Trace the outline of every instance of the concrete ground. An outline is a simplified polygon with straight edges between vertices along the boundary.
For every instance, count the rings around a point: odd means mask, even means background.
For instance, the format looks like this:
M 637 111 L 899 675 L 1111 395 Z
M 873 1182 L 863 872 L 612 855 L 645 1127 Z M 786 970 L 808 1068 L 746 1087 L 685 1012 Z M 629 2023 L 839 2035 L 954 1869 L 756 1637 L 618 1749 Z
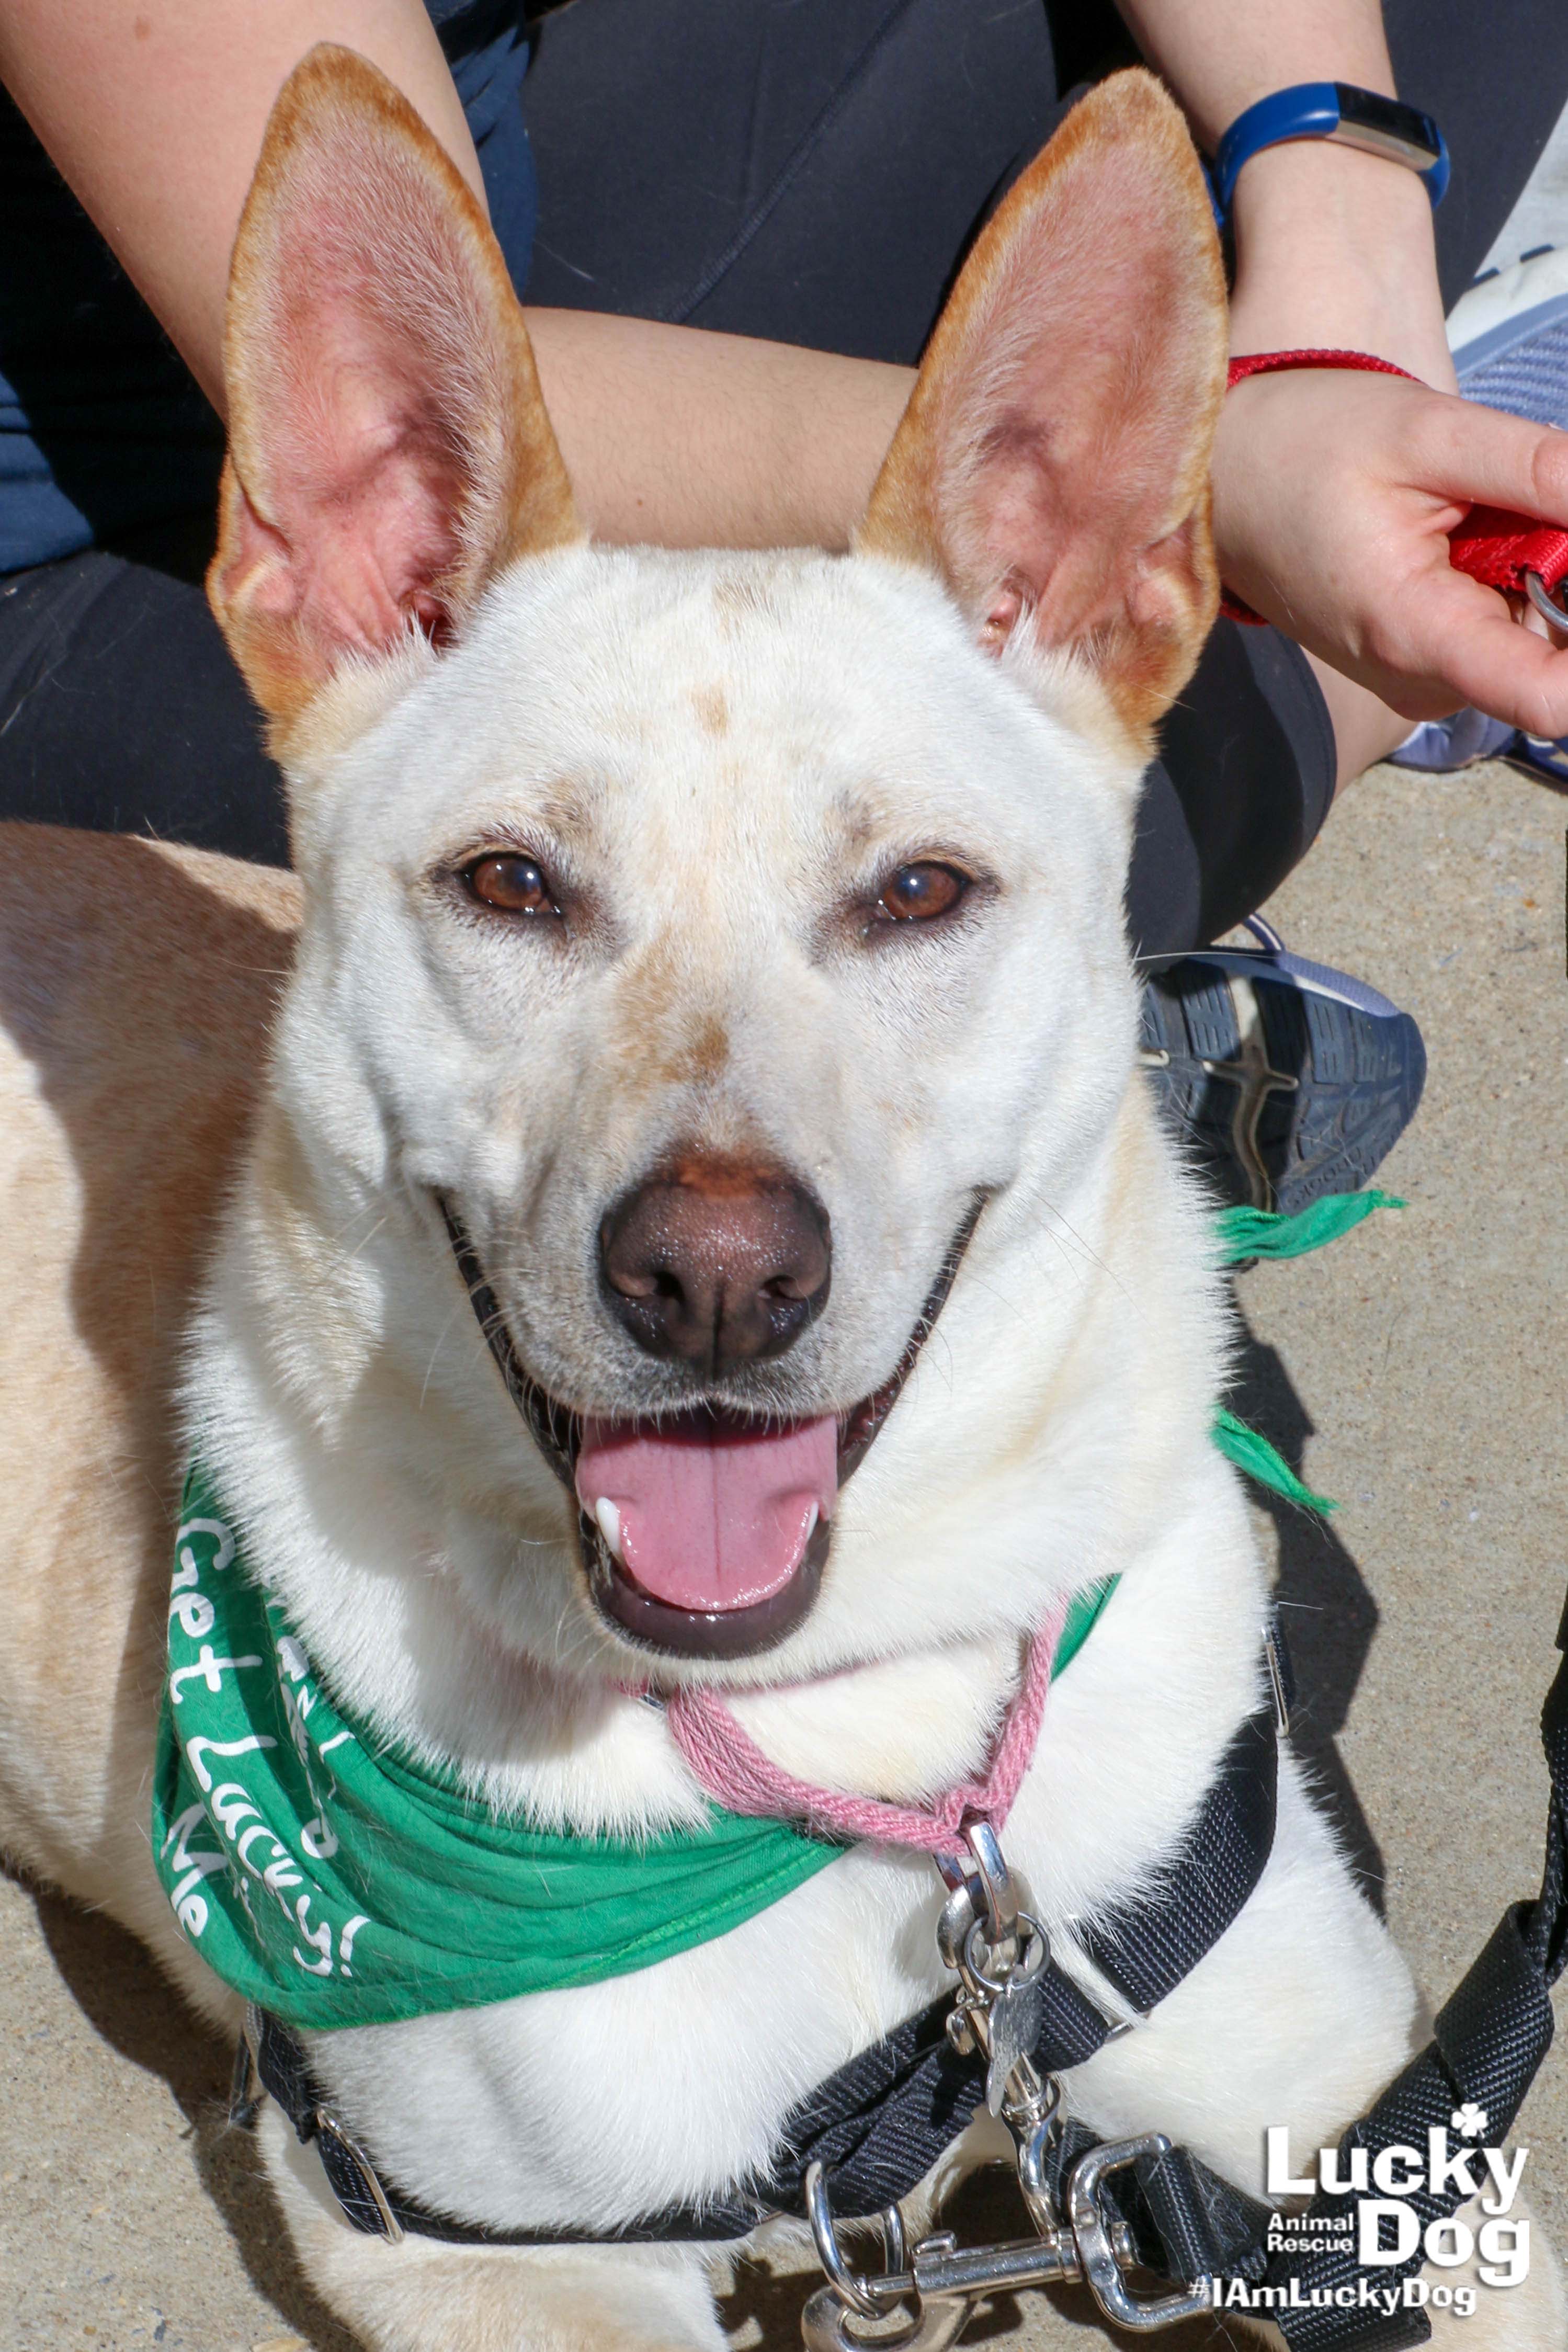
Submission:
M 1370 979 L 1418 1015 L 1431 1056 L 1426 1105 L 1384 1174 L 1409 1201 L 1319 1257 L 1248 1272 L 1237 1284 L 1246 1333 L 1239 1407 L 1342 1507 L 1327 1531 L 1282 1510 L 1274 1533 L 1303 1695 L 1298 1728 L 1422 1982 L 1440 2000 L 1511 1901 L 1537 1886 L 1547 1789 L 1535 1727 L 1568 1578 L 1568 1516 L 1562 1468 L 1568 1207 L 1565 1182 L 1564 800 L 1496 767 L 1438 781 L 1380 772 L 1361 784 L 1270 913 L 1310 953 Z M 355 2352 L 305 2291 L 247 2154 L 221 2123 L 229 2055 L 194 2025 L 131 1940 L 104 1921 L 0 1879 L 0 2352 Z M 1516 2134 L 1536 2209 L 1568 2252 L 1568 2053 L 1550 2060 Z M 1032 2296 L 983 2313 L 965 2339 L 1007 2352 L 1103 2343 L 1080 2303 Z M 748 2271 L 724 2305 L 736 2347 L 795 2343 L 801 2283 Z M 964 2234 L 1021 2226 L 999 2195 L 970 2197 Z M 1160 2338 L 1177 2352 L 1229 2340 L 1207 2323 Z

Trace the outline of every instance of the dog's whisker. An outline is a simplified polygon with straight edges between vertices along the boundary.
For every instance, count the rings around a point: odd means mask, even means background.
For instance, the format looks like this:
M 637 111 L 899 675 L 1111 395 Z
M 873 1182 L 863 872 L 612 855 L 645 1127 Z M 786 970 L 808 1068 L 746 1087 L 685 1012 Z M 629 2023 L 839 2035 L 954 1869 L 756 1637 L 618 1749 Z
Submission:
M 460 1305 L 454 1305 L 448 1313 L 432 1347 L 420 1390 L 417 1409 L 422 1414 L 428 1388 L 438 1355 L 460 1310 Z
M 1071 1237 L 1078 1248 L 1092 1265 L 1108 1278 L 1125 1299 L 1131 1296 L 1115 1270 L 1093 1246 L 1079 1232 L 1063 1212 L 1053 1203 L 1044 1202 L 1047 1213 L 1060 1224 Z

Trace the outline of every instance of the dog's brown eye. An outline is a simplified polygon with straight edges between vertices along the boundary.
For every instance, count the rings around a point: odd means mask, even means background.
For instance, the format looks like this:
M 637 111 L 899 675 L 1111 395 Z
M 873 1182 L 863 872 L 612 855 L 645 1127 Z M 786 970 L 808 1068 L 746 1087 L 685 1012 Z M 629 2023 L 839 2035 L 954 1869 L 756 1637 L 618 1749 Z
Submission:
M 540 866 L 529 856 L 513 854 L 497 854 L 479 858 L 463 871 L 463 879 L 471 898 L 497 911 L 523 916 L 554 916 L 559 914 L 548 880 Z
M 889 880 L 878 903 L 877 914 L 888 919 L 900 922 L 930 920 L 946 913 L 958 904 L 969 887 L 968 877 L 951 866 L 936 862 L 921 861 L 903 866 Z

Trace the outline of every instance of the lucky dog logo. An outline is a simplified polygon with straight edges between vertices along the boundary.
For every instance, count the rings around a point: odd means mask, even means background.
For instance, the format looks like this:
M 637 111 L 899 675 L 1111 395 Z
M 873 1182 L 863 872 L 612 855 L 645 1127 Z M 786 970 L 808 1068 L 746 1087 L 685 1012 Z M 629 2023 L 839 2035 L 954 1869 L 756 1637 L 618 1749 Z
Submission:
M 1452 2111 L 1447 2126 L 1429 2128 L 1424 2146 L 1394 2143 L 1373 2152 L 1363 2147 L 1319 2149 L 1314 2168 L 1300 2173 L 1284 2126 L 1267 2131 L 1267 2194 L 1273 2209 L 1265 2244 L 1270 2274 L 1259 2282 L 1235 2275 L 1215 2280 L 1214 2307 L 1265 2313 L 1331 2305 L 1392 2315 L 1399 2310 L 1449 2310 L 1457 2318 L 1474 2315 L 1482 2288 L 1505 2289 L 1521 2284 L 1530 2272 L 1530 2220 L 1514 2212 L 1528 2157 L 1527 2149 L 1503 2150 L 1486 2144 L 1489 2120 L 1484 2109 L 1470 2101 Z M 1479 2205 L 1479 2215 L 1460 2220 L 1458 2208 Z M 1441 2275 L 1464 2270 L 1463 2280 Z

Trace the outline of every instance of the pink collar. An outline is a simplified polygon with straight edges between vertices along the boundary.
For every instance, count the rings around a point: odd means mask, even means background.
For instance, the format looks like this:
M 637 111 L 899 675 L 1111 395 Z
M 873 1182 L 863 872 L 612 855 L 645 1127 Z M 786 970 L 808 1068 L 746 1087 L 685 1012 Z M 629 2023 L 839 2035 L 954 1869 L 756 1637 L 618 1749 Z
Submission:
M 907 1847 L 942 1857 L 968 1859 L 963 1824 L 978 1815 L 1001 1832 L 1035 1751 L 1066 1612 L 1064 1603 L 1030 1640 L 1023 1677 L 1005 1716 L 983 1780 L 967 1781 L 950 1790 L 931 1809 L 835 1792 L 797 1779 L 771 1763 L 719 1696 L 705 1689 L 679 1689 L 665 1702 L 666 1722 L 686 1762 L 705 1791 L 728 1811 L 745 1815 L 799 1820 L 811 1834 Z

